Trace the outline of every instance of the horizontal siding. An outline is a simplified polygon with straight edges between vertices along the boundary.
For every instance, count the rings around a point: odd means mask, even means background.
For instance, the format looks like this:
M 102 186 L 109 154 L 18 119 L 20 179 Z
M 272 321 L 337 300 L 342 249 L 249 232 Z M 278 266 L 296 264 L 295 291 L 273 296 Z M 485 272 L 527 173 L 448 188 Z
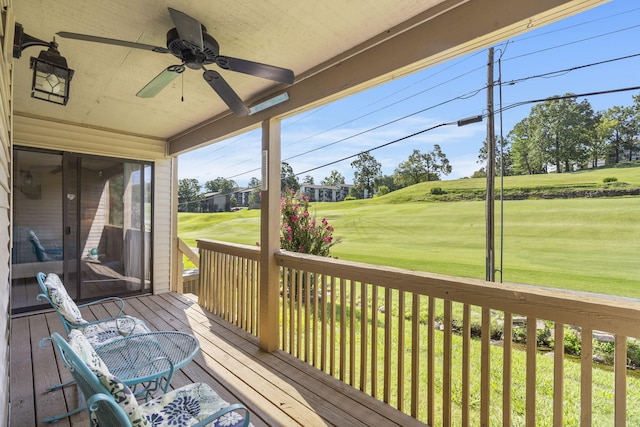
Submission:
M 171 252 L 173 243 L 172 230 L 172 219 L 178 214 L 172 210 L 172 162 L 170 158 L 166 160 L 159 160 L 155 162 L 154 214 L 153 222 L 154 238 L 153 264 L 154 294 L 170 292 L 171 266 Z
M 156 160 L 166 158 L 165 153 L 166 142 L 163 140 L 113 132 L 65 123 L 50 121 L 17 114 L 14 118 L 14 144 L 23 146 L 90 154 L 141 160 Z
M 80 153 L 150 161 L 154 162 L 155 177 L 154 198 L 154 215 L 153 224 L 154 240 L 153 255 L 154 259 L 153 270 L 154 293 L 162 293 L 170 291 L 172 237 L 171 233 L 173 213 L 172 204 L 172 158 L 165 156 L 165 141 L 162 140 L 112 132 L 69 124 L 50 121 L 18 114 L 14 119 L 15 126 L 14 145 Z

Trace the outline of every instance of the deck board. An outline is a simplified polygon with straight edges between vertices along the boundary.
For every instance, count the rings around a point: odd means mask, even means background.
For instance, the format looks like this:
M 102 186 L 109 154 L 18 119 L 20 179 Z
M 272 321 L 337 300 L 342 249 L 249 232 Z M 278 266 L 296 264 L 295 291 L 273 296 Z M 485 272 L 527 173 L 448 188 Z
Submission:
M 194 382 L 204 382 L 212 386 L 227 401 L 240 402 L 248 407 L 252 415 L 252 422 L 257 426 L 425 426 L 414 419 L 312 367 L 281 351 L 267 353 L 259 349 L 258 339 L 201 308 L 194 296 L 170 293 L 161 295 L 128 298 L 125 313 L 143 319 L 152 330 L 175 330 L 194 334 L 200 342 L 201 350 L 194 360 L 175 374 L 171 386 L 175 388 Z M 40 339 L 54 332 L 62 333 L 62 325 L 54 312 L 17 318 L 12 321 L 11 364 L 11 418 L 15 426 L 43 425 L 42 418 L 76 407 L 77 393 L 74 385 L 56 392 L 44 392 L 45 387 L 71 378 L 58 356 L 51 347 L 41 348 L 37 345 Z M 118 306 L 112 302 L 83 311 L 90 318 L 117 315 Z M 87 424 L 86 411 L 61 422 L 55 426 L 78 426 Z

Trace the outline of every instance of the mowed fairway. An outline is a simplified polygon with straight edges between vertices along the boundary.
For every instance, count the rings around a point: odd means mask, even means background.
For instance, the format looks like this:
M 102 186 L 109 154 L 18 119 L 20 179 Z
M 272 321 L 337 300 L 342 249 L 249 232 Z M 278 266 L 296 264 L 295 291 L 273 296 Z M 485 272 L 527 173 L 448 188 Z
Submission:
M 569 199 L 506 201 L 504 205 L 504 236 L 503 281 L 540 285 L 623 296 L 640 299 L 640 197 Z M 326 217 L 335 228 L 335 235 L 342 241 L 333 248 L 333 256 L 343 259 L 458 276 L 485 278 L 485 205 L 482 201 L 441 203 L 413 202 L 386 204 L 383 198 L 376 200 L 313 204 L 312 210 L 318 219 Z M 259 211 L 245 211 L 233 213 L 197 214 L 180 214 L 179 236 L 192 245 L 198 237 L 254 245 L 259 239 Z M 496 249 L 500 248 L 500 219 L 496 218 Z M 500 255 L 496 254 L 496 268 L 500 268 Z
M 496 281 L 539 285 L 610 294 L 640 299 L 640 197 L 608 197 L 604 198 L 540 199 L 505 201 L 503 236 L 501 237 L 500 203 L 496 202 L 495 236 L 496 268 L 500 269 L 502 259 L 502 275 L 496 271 Z M 486 179 L 459 179 L 461 180 L 425 182 L 377 198 L 336 203 L 313 203 L 312 211 L 318 219 L 326 217 L 335 228 L 335 234 L 342 242 L 333 248 L 332 255 L 342 259 L 465 277 L 485 278 L 485 201 L 426 202 L 435 186 L 447 192 L 465 191 L 483 195 Z M 197 214 L 180 213 L 179 236 L 192 245 L 198 237 L 254 245 L 259 239 L 259 211 L 243 211 L 233 213 Z M 504 181 L 505 190 L 521 190 L 602 188 L 605 177 L 615 177 L 622 186 L 640 188 L 640 164 L 636 162 L 609 167 L 562 174 L 548 174 L 506 177 Z M 504 242 L 503 256 L 499 251 L 502 238 Z

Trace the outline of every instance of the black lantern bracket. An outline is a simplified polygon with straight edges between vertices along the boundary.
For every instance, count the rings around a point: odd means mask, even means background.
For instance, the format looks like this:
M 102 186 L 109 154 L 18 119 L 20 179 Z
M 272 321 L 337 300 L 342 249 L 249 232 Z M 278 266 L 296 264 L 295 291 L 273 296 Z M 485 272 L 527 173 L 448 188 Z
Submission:
M 33 75 L 31 91 L 31 97 L 62 105 L 66 105 L 69 99 L 70 82 L 74 74 L 74 70 L 68 68 L 66 59 L 58 52 L 58 45 L 55 40 L 48 42 L 34 37 L 25 33 L 22 25 L 15 22 L 15 32 L 13 50 L 13 57 L 19 59 L 24 49 L 34 46 L 44 46 L 49 48 L 46 50 L 42 50 L 37 58 L 31 56 L 30 63 L 30 68 L 33 69 Z

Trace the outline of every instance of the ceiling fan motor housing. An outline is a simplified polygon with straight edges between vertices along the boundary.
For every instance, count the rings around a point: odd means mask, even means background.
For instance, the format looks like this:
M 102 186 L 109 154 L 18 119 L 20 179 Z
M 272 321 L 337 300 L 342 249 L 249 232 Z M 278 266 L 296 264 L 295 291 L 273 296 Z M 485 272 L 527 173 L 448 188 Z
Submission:
M 206 28 L 202 25 L 203 49 L 201 50 L 189 43 L 181 39 L 176 28 L 171 29 L 167 33 L 167 47 L 174 56 L 184 62 L 187 67 L 198 70 L 202 68 L 202 66 L 214 63 L 219 53 L 219 45 L 215 39 L 206 32 Z

